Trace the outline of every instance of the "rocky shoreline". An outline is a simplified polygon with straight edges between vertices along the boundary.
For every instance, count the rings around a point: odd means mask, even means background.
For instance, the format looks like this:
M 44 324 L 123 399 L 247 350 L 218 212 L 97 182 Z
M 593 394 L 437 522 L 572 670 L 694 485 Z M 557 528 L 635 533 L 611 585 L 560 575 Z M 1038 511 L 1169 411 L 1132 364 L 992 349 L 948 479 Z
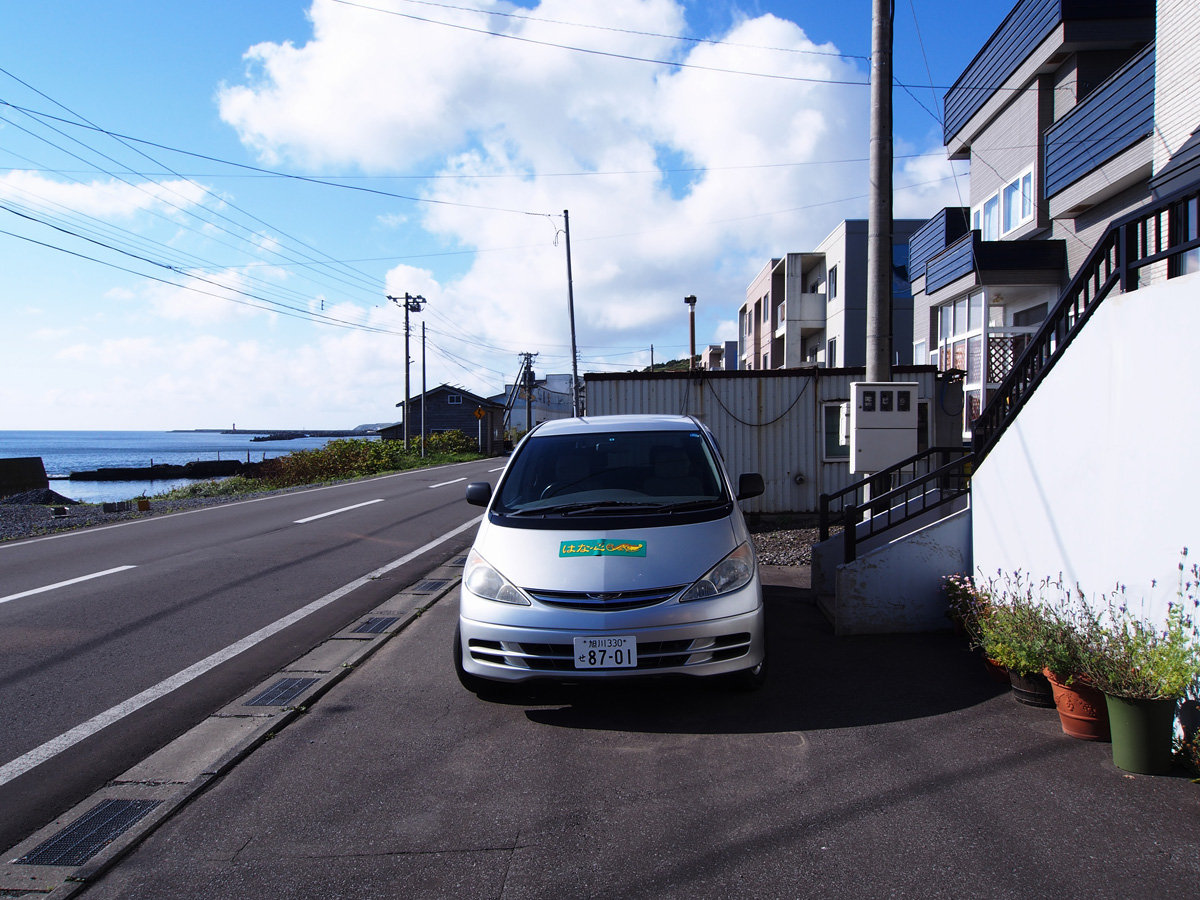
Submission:
M 161 515 L 175 513 L 299 490 L 304 488 L 290 488 L 276 491 L 265 491 L 231 497 L 193 498 L 173 500 L 151 499 L 149 511 L 132 510 L 106 513 L 101 504 L 85 504 L 70 500 L 50 490 L 30 491 L 0 500 L 0 542 L 16 540 L 85 528 L 110 525 Z M 760 564 L 778 566 L 808 565 L 811 561 L 811 546 L 818 541 L 819 529 L 815 513 L 788 516 L 752 517 L 749 524 Z M 56 507 L 66 513 L 55 514 Z

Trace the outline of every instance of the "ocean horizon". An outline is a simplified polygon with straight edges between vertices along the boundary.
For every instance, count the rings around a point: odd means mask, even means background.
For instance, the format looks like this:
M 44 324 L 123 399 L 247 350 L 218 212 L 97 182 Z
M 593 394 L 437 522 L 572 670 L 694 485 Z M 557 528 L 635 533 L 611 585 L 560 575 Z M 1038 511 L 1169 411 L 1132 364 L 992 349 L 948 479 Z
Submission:
M 69 478 L 70 473 L 92 471 L 102 468 L 144 467 L 161 464 L 182 465 L 192 461 L 235 460 L 254 462 L 285 455 L 295 450 L 321 448 L 333 437 L 312 437 L 265 441 L 251 440 L 264 432 L 176 431 L 0 431 L 0 458 L 41 457 L 52 490 L 71 499 L 87 502 L 110 502 L 157 494 L 191 483 L 194 479 L 167 479 L 151 481 L 88 481 Z M 377 439 L 364 433 L 361 439 Z

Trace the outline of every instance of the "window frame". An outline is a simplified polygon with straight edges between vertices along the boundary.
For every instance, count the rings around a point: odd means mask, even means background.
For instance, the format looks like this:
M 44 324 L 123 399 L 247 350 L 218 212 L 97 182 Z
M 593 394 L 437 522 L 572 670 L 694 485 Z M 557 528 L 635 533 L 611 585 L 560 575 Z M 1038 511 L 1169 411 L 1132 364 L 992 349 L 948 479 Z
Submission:
M 1034 195 L 1034 168 L 1030 166 L 987 196 L 972 208 L 972 229 L 980 231 L 983 240 L 1000 240 L 1024 227 L 1035 219 L 1037 207 Z M 1016 201 L 1017 220 L 1012 222 L 1009 218 L 1009 201 L 1013 197 Z M 992 231 L 993 217 L 995 227 Z
M 848 441 L 844 445 L 841 441 L 841 435 L 840 420 L 842 407 L 850 402 L 846 400 L 822 401 L 821 430 L 821 457 L 823 462 L 849 462 L 850 456 L 850 449 Z M 830 435 L 829 426 L 829 415 L 830 411 L 836 411 L 837 432 L 835 436 L 839 452 L 831 454 L 829 442 Z M 839 449 L 845 447 L 844 453 Z

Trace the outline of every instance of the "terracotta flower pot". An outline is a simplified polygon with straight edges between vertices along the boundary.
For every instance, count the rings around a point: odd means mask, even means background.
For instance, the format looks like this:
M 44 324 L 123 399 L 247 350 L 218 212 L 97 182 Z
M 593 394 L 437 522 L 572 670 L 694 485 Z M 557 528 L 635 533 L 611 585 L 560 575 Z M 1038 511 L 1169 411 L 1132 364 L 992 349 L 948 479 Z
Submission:
M 1063 732 L 1076 739 L 1107 742 L 1111 739 L 1107 707 L 1104 695 L 1090 684 L 1077 677 L 1069 685 L 1059 680 L 1048 668 L 1043 671 L 1051 685 L 1055 706 L 1059 714 Z

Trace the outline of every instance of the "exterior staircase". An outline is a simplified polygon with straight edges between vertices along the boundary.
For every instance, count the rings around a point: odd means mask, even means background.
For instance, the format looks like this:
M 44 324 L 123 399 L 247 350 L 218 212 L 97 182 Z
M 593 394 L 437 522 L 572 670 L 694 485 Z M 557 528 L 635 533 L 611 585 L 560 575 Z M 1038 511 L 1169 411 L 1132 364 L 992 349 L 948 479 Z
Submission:
M 948 626 L 940 579 L 947 574 L 972 572 L 970 479 L 1106 297 L 1118 287 L 1121 294 L 1136 290 L 1140 285 L 1200 268 L 1200 186 L 1194 185 L 1113 221 L 998 388 L 992 392 L 974 426 L 971 448 L 934 448 L 820 499 L 821 542 L 813 548 L 812 582 L 819 604 L 839 635 L 931 630 Z

